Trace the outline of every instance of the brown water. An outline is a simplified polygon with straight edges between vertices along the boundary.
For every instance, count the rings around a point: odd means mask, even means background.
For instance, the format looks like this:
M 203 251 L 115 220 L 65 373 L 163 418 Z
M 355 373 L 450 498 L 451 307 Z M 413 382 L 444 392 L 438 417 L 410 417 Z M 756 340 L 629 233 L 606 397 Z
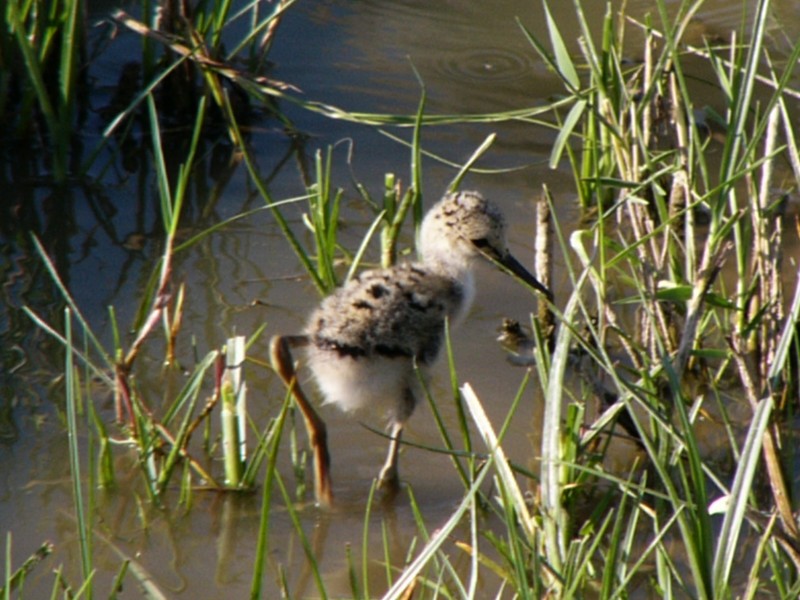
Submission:
M 365 2 L 300 2 L 288 15 L 276 43 L 274 77 L 298 85 L 306 98 L 360 111 L 414 114 L 421 94 L 411 64 L 426 82 L 429 113 L 494 112 L 542 104 L 562 89 L 528 45 L 513 18 L 518 17 L 538 36 L 546 36 L 538 2 Z M 62 563 L 70 581 L 80 579 L 64 425 L 58 416 L 63 407 L 62 352 L 18 310 L 25 303 L 60 325 L 62 305 L 27 242 L 3 231 L 0 261 L 5 306 L 1 322 L 0 523 L 12 536 L 15 565 L 47 539 L 56 544 L 56 554 L 26 582 L 26 598 L 45 597 L 54 579 L 49 570 Z M 253 568 L 261 498 L 197 492 L 191 509 L 158 510 L 136 499 L 141 484 L 133 456 L 117 450 L 119 490 L 97 491 L 96 588 L 101 598 L 120 563 L 115 547 L 136 558 L 169 598 L 246 598 Z M 77 187 L 61 198 L 32 178 L 11 179 L 2 195 L 38 208 L 38 222 L 26 225 L 39 233 L 50 250 L 63 256 L 62 270 L 77 301 L 106 342 L 111 341 L 105 306 L 114 304 L 121 323 L 131 323 L 140 291 L 159 255 L 159 223 L 151 169 L 127 173 L 118 169 L 104 174 L 94 187 Z M 193 361 L 192 336 L 200 355 L 221 345 L 233 332 L 250 333 L 266 321 L 269 333 L 298 331 L 318 298 L 276 227 L 266 212 L 228 227 L 176 258 L 176 273 L 189 289 L 179 356 L 188 365 Z M 561 223 L 578 222 L 570 172 L 545 167 L 555 132 L 524 123 L 426 128 L 422 137 L 426 150 L 455 162 L 464 161 L 490 132 L 498 139 L 480 166 L 520 168 L 501 175 L 470 175 L 462 187 L 478 189 L 501 204 L 509 218 L 511 251 L 523 261 L 532 259 L 533 200 L 545 182 L 554 194 Z M 305 532 L 313 544 L 328 591 L 333 595 L 349 595 L 346 547 L 360 565 L 367 493 L 385 453 L 385 442 L 358 422 L 324 406 L 320 411 L 330 426 L 336 509 L 325 513 L 309 507 L 299 512 Z M 487 266 L 479 271 L 479 293 L 471 316 L 452 337 L 459 374 L 473 385 L 496 426 L 503 420 L 523 378 L 523 371 L 508 364 L 493 338 L 504 315 L 524 321 L 533 307 L 531 294 Z M 284 104 L 297 129 L 309 135 L 298 152 L 303 157 L 336 142 L 335 180 L 347 189 L 343 237 L 354 247 L 371 220 L 350 186 L 351 173 L 378 196 L 386 171 L 408 180 L 409 151 L 372 128 L 328 119 Z M 447 519 L 464 490 L 447 456 L 408 447 L 401 458 L 401 475 L 412 490 L 430 531 Z M 281 501 L 274 503 L 265 597 L 273 597 L 283 570 L 293 597 L 317 596 L 303 549 Z M 222 175 L 206 175 L 192 192 L 188 229 L 198 230 L 260 203 L 240 167 Z M 375 562 L 372 595 L 381 593 L 383 551 L 381 526 L 385 524 L 392 564 L 402 566 L 417 529 L 408 501 L 402 496 L 394 505 L 375 508 L 369 527 L 368 553 Z M 505 449 L 515 461 L 526 466 L 539 447 L 536 382 L 528 387 L 506 439 Z M 269 173 L 297 148 L 275 120 L 264 119 L 251 135 L 263 173 Z M 264 368 L 248 373 L 251 415 L 261 425 L 278 410 L 284 390 Z M 739 3 L 709 1 L 695 23 L 698 44 L 703 34 L 725 35 L 740 22 Z M 181 384 L 180 375 L 162 375 L 157 348 L 142 358 L 140 384 L 154 399 Z M 797 37 L 799 2 L 786 0 L 777 4 L 773 42 L 778 51 Z M 301 172 L 291 157 L 268 183 L 276 200 L 303 194 Z M 139 42 L 124 32 L 115 52 L 103 53 L 93 67 L 111 89 L 127 50 Z M 424 164 L 425 202 L 431 205 L 456 173 L 452 168 L 428 158 Z M 406 439 L 424 445 L 441 446 L 428 406 L 421 406 L 408 425 Z M 457 429 L 443 364 L 432 388 L 450 428 Z M 569 1 L 552 8 L 564 32 L 576 31 Z M 279 462 L 284 480 L 293 483 L 285 446 Z M 110 423 L 110 398 L 99 390 L 96 400 Z M 641 15 L 651 2 L 628 2 L 629 14 Z M 288 210 L 293 228 L 301 230 L 300 207 Z M 123 597 L 140 596 L 129 576 Z M 564 297 L 565 276 L 556 277 L 556 297 Z M 251 350 L 252 356 L 266 357 L 264 339 Z M 632 60 L 638 58 L 636 36 L 628 38 Z M 393 132 L 410 140 L 409 129 Z M 60 205 L 64 214 L 45 210 Z M 214 149 L 225 160 L 226 147 Z M 352 143 L 352 165 L 346 161 Z M 256 298 L 267 306 L 251 306 Z

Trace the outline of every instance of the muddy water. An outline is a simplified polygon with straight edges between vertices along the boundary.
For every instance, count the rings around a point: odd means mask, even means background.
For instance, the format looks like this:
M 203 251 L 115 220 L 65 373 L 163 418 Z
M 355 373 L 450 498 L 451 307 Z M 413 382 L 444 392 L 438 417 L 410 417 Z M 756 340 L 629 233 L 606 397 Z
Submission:
M 544 39 L 544 21 L 538 3 L 522 2 L 300 2 L 289 12 L 275 45 L 273 77 L 297 85 L 307 98 L 357 111 L 414 114 L 421 94 L 414 67 L 425 82 L 430 113 L 496 112 L 541 104 L 562 90 L 521 35 L 515 17 Z M 56 346 L 31 328 L 17 308 L 28 303 L 56 324 L 61 322 L 60 304 L 30 253 L 10 243 L 1 258 L 9 273 L 4 279 L 3 388 L 14 401 L 5 400 L 0 458 L 0 523 L 12 536 L 15 564 L 47 539 L 57 544 L 48 568 L 63 564 L 68 578 L 77 582 L 79 561 L 72 508 L 66 436 L 54 405 L 63 407 L 63 384 L 57 378 L 63 359 Z M 105 591 L 121 562 L 115 547 L 136 560 L 170 598 L 246 598 L 250 586 L 261 502 L 260 492 L 243 498 L 196 492 L 191 509 L 157 510 L 136 499 L 140 483 L 133 457 L 117 450 L 118 490 L 97 492 L 96 589 Z M 297 331 L 319 298 L 268 215 L 263 213 L 229 227 L 176 258 L 176 272 L 189 290 L 180 357 L 187 365 L 235 332 L 250 333 L 266 321 L 269 333 Z M 64 249 L 64 272 L 77 301 L 106 342 L 111 341 L 105 307 L 114 304 L 122 324 L 133 320 L 137 300 L 160 250 L 151 171 L 104 174 L 98 189 L 73 191 L 64 199 L 34 185 L 6 191 L 45 205 L 49 198 L 72 207 L 68 222 L 43 220 L 58 232 L 50 247 Z M 307 160 L 316 150 L 336 143 L 334 179 L 347 189 L 342 238 L 353 249 L 372 220 L 349 185 L 353 176 L 378 197 L 386 171 L 408 180 L 409 150 L 372 128 L 322 117 L 287 105 L 281 107 L 306 137 L 299 151 L 278 122 L 266 118 L 251 134 L 262 173 L 272 173 L 268 188 L 277 200 L 303 193 L 298 156 Z M 532 258 L 532 202 L 545 182 L 554 194 L 561 223 L 577 223 L 572 177 L 565 169 L 547 170 L 547 156 L 556 132 L 521 122 L 492 125 L 430 127 L 422 134 L 426 150 L 453 162 L 463 162 L 490 132 L 499 135 L 481 167 L 515 169 L 502 174 L 471 174 L 462 187 L 476 188 L 501 204 L 509 218 L 511 250 L 525 263 Z M 350 547 L 357 565 L 361 561 L 366 496 L 385 452 L 385 442 L 358 422 L 324 406 L 320 411 L 329 424 L 337 508 L 328 514 L 307 507 L 299 513 L 330 595 L 350 595 L 345 548 Z M 525 374 L 508 363 L 493 339 L 503 316 L 526 320 L 533 306 L 533 296 L 488 266 L 479 271 L 479 292 L 471 316 L 452 337 L 460 379 L 471 382 L 496 426 L 503 420 Z M 412 491 L 430 531 L 444 522 L 464 488 L 447 457 L 409 446 L 401 458 L 401 475 Z M 317 596 L 302 545 L 280 500 L 272 514 L 265 597 L 273 597 L 283 571 L 293 597 Z M 260 204 L 241 168 L 221 177 L 210 176 L 193 190 L 186 235 Z M 405 496 L 392 505 L 375 508 L 367 535 L 375 596 L 384 582 L 382 527 L 386 528 L 390 563 L 402 566 L 418 529 Z M 539 445 L 536 381 L 527 388 L 504 445 L 513 460 L 529 467 Z M 283 390 L 266 369 L 253 368 L 248 375 L 251 391 L 250 411 L 256 423 L 264 423 L 279 407 Z M 738 3 L 709 2 L 692 25 L 699 44 L 703 35 L 725 35 L 740 22 Z M 142 358 L 141 386 L 151 399 L 165 398 L 181 384 L 181 375 L 161 372 L 159 348 Z M 427 158 L 423 168 L 426 205 L 434 202 L 456 173 L 451 166 Z M 421 445 L 442 446 L 428 406 L 421 406 L 408 425 L 407 439 Z M 98 74 L 112 88 L 122 61 L 139 40 L 124 33 L 117 54 L 106 52 L 95 61 Z M 777 2 L 776 14 L 786 29 L 774 28 L 773 44 L 779 50 L 796 38 L 798 3 Z M 442 364 L 433 379 L 433 392 L 450 430 L 456 431 L 456 416 Z M 53 583 L 49 569 L 39 568 L 26 584 L 26 597 L 43 597 Z M 569 2 L 552 8 L 564 32 L 576 31 Z M 280 457 L 281 474 L 291 488 L 294 484 L 286 445 Z M 111 420 L 110 398 L 101 388 L 94 396 L 103 416 Z M 286 210 L 293 228 L 301 231 L 301 207 Z M 628 2 L 629 13 L 640 16 L 651 2 Z M 566 277 L 556 275 L 556 297 L 564 297 Z M 631 59 L 639 59 L 636 35 L 628 37 Z M 140 595 L 130 576 L 123 597 Z M 266 357 L 264 340 L 253 347 L 252 356 Z M 381 427 L 381 420 L 362 416 L 372 426 Z M 408 129 L 392 132 L 410 140 Z M 116 208 L 102 212 L 108 200 Z

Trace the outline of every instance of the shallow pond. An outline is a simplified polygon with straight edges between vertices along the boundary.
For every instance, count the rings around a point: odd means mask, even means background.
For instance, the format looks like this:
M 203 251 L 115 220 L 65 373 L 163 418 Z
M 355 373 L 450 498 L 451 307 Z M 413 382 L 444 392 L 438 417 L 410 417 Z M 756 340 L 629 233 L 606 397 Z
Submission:
M 106 306 L 113 305 L 121 324 L 133 322 L 141 292 L 160 254 L 162 238 L 153 170 L 133 157 L 128 171 L 117 161 L 86 184 L 56 194 L 46 183 L 46 172 L 17 173 L 1 182 L 3 202 L 17 212 L 16 230 L 3 227 L 1 265 L 2 284 L 0 436 L 0 523 L 11 536 L 14 563 L 28 556 L 46 539 L 55 543 L 56 553 L 25 582 L 25 597 L 45 597 L 54 582 L 49 569 L 62 563 L 68 580 L 78 581 L 79 563 L 63 409 L 63 352 L 19 310 L 27 304 L 53 324 L 61 324 L 63 305 L 26 238 L 28 229 L 36 232 L 57 261 L 75 300 L 107 345 L 112 341 Z M 415 114 L 420 97 L 417 69 L 428 94 L 426 112 L 434 114 L 497 112 L 544 104 L 562 89 L 521 34 L 516 17 L 542 39 L 547 34 L 538 2 L 385 2 L 380 0 L 301 2 L 288 12 L 274 44 L 270 76 L 299 87 L 305 98 L 360 112 Z M 135 456 L 116 453 L 117 490 L 95 490 L 97 590 L 107 590 L 122 561 L 117 551 L 134 558 L 166 595 L 181 598 L 242 598 L 250 592 L 262 494 L 241 495 L 196 491 L 191 508 L 154 509 L 141 494 Z M 319 298 L 267 211 L 224 228 L 175 258 L 176 280 L 186 283 L 188 293 L 178 353 L 185 365 L 224 343 L 231 334 L 255 332 L 265 321 L 267 334 L 297 332 Z M 366 497 L 385 453 L 385 441 L 356 420 L 323 406 L 330 433 L 336 508 L 328 513 L 307 505 L 298 513 L 331 596 L 350 596 L 349 560 L 359 565 L 364 549 L 372 561 L 373 597 L 385 587 L 385 557 L 396 567 L 410 560 L 419 528 L 405 493 L 392 504 L 374 506 L 365 536 Z M 261 171 L 275 200 L 304 194 L 303 172 L 312 165 L 314 152 L 333 144 L 334 180 L 345 189 L 341 239 L 353 250 L 374 218 L 357 196 L 351 181 L 362 182 L 376 198 L 382 193 L 384 174 L 392 171 L 408 185 L 410 150 L 375 128 L 332 119 L 283 103 L 279 106 L 302 136 L 288 136 L 282 123 L 268 116 L 257 119 L 249 135 Z M 510 169 L 504 173 L 471 174 L 461 187 L 478 189 L 501 205 L 509 218 L 511 251 L 524 262 L 532 261 L 534 200 L 547 183 L 556 201 L 557 217 L 567 227 L 580 221 L 570 170 L 546 168 L 556 131 L 522 122 L 426 127 L 422 136 L 426 152 L 462 164 L 491 132 L 498 138 L 479 166 L 486 169 Z M 480 268 L 478 299 L 468 319 L 451 337 L 460 380 L 471 382 L 496 426 L 502 421 L 526 374 L 509 363 L 494 339 L 504 316 L 526 321 L 535 304 L 532 294 L 489 266 Z M 206 147 L 208 171 L 195 178 L 182 237 L 262 204 L 241 163 L 232 162 L 229 147 Z M 429 531 L 437 529 L 463 495 L 463 486 L 447 456 L 409 445 L 401 456 L 401 474 Z M 293 597 L 315 597 L 317 592 L 299 536 L 281 502 L 274 502 L 264 597 L 274 597 L 284 576 Z M 540 444 L 536 383 L 529 384 L 507 434 L 505 448 L 514 462 L 531 467 Z M 118 39 L 94 59 L 95 109 L 110 104 L 122 66 L 141 40 L 122 30 Z M 281 408 L 284 389 L 268 369 L 253 367 L 248 374 L 251 418 L 262 425 Z M 182 384 L 182 374 L 162 371 L 160 348 L 151 348 L 140 358 L 138 386 L 151 398 L 167 397 Z M 709 1 L 693 24 L 698 45 L 705 34 L 724 37 L 740 23 L 739 3 Z M 426 158 L 422 170 L 425 205 L 433 204 L 457 172 L 442 161 Z M 421 406 L 409 423 L 405 438 L 419 446 L 442 446 L 428 406 Z M 776 2 L 775 14 L 787 19 L 773 37 L 777 49 L 798 36 L 797 1 Z M 448 427 L 457 428 L 446 368 L 441 360 L 432 388 Z M 109 424 L 113 417 L 110 394 L 98 384 L 93 396 Z M 563 31 L 572 31 L 572 3 L 559 2 L 554 10 Z M 287 435 L 278 464 L 289 487 L 294 484 Z M 87 147 L 102 127 L 99 109 L 91 114 L 86 129 Z M 285 210 L 291 226 L 301 232 L 303 203 Z M 261 360 L 267 357 L 266 334 L 248 352 Z M 652 2 L 630 1 L 627 12 L 641 16 Z M 556 299 L 568 281 L 556 264 Z M 140 593 L 130 577 L 121 597 L 138 597 Z M 628 40 L 632 60 L 638 60 L 636 35 Z M 390 133 L 410 141 L 411 129 L 394 129 Z M 107 9 L 96 3 L 91 8 L 99 20 Z M 382 421 L 363 416 L 370 426 L 382 428 Z M 411 247 L 411 232 L 405 232 L 403 247 Z M 11 162 L 13 152 L 6 147 L 2 158 Z M 598 24 L 605 6 L 597 2 Z

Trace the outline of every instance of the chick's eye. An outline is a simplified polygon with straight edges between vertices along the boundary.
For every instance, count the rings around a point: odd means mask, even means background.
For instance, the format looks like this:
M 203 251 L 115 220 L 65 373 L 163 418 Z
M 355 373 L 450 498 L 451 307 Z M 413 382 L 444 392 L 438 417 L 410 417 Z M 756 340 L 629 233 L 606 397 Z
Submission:
M 478 239 L 471 240 L 471 242 L 479 251 L 488 256 L 497 260 L 500 256 L 498 250 L 493 246 L 487 238 L 480 238 Z

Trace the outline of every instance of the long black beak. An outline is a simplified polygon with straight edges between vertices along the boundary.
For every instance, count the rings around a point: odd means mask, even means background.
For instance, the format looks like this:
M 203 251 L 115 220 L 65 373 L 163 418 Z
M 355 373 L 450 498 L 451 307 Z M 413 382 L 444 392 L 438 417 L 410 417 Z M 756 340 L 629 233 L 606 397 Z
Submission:
M 472 240 L 472 242 L 481 254 L 534 289 L 545 295 L 548 301 L 552 303 L 554 299 L 552 292 L 537 279 L 515 258 L 508 251 L 503 256 L 494 248 L 490 245 L 486 239 Z
M 503 256 L 493 257 L 498 264 L 513 275 L 531 287 L 545 295 L 548 301 L 553 302 L 553 293 L 537 279 L 515 258 L 510 253 Z

